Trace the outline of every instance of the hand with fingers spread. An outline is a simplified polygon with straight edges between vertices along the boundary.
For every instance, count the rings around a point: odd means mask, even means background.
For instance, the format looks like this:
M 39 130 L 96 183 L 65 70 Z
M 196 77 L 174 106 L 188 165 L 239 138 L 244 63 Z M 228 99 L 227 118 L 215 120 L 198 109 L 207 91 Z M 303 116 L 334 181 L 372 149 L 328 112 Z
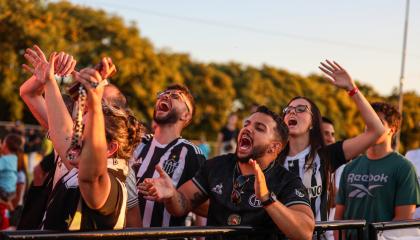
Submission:
M 269 193 L 266 182 L 265 176 L 262 170 L 259 165 L 255 160 L 251 159 L 248 163 L 252 168 L 253 172 L 255 176 L 254 187 L 255 193 L 257 198 L 261 201 L 267 200 Z
M 34 75 L 39 83 L 44 84 L 45 84 L 48 78 L 51 77 L 49 71 L 49 63 L 45 55 L 40 48 L 36 45 L 34 45 L 33 49 L 28 48 L 25 52 L 24 56 L 32 66 L 31 68 L 29 65 L 23 64 L 23 68 Z M 54 79 L 54 70 L 52 70 L 52 79 Z M 54 54 L 51 54 L 50 58 L 51 60 L 51 56 Z
M 101 75 L 103 79 L 106 79 L 112 77 L 117 71 L 116 67 L 113 63 L 111 58 L 107 57 L 103 57 L 100 63 L 95 66 L 95 69 L 100 72 Z
M 73 72 L 76 65 L 76 60 L 71 55 L 64 52 L 60 52 L 57 56 L 55 63 L 55 74 L 56 74 L 62 77 L 70 75 Z
M 340 88 L 347 89 L 345 90 L 350 91 L 356 87 L 355 83 L 351 77 L 344 68 L 340 66 L 337 62 L 333 61 L 333 62 L 326 60 L 325 63 L 321 62 L 319 68 L 322 71 L 326 74 L 326 78 L 331 81 L 334 85 Z
M 161 202 L 174 196 L 177 190 L 176 189 L 172 182 L 172 180 L 162 168 L 158 164 L 155 168 L 158 172 L 160 176 L 159 178 L 148 178 L 138 185 L 138 189 L 140 194 L 147 200 L 156 201 Z

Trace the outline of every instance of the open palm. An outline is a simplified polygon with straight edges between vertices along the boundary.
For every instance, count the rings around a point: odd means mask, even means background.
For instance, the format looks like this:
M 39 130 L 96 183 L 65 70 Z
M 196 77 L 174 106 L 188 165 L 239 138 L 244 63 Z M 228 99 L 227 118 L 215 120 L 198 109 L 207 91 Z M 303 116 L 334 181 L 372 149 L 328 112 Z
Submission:
M 355 84 L 351 77 L 344 68 L 343 68 L 337 63 L 335 61 L 331 62 L 327 59 L 325 63 L 321 62 L 321 66 L 319 66 L 320 70 L 324 72 L 326 74 L 326 78 L 331 81 L 334 85 L 340 88 L 351 90 L 355 87 Z
M 154 201 L 158 201 L 160 202 L 166 199 L 173 197 L 176 190 L 172 182 L 172 180 L 160 166 L 156 166 L 156 170 L 157 170 L 160 176 L 159 178 L 148 178 L 143 181 L 138 187 L 139 191 L 145 199 Z

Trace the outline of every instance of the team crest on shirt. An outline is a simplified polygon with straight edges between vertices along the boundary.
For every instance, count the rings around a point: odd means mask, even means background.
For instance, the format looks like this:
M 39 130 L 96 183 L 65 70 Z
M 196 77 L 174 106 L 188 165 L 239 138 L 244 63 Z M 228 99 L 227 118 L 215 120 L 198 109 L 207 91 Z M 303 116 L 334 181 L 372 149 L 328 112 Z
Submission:
M 262 205 L 261 206 L 261 202 L 258 198 L 257 200 L 256 194 L 252 194 L 248 200 L 249 205 L 256 208 L 260 208 Z
M 227 224 L 230 225 L 239 225 L 241 223 L 241 219 L 240 215 L 236 214 L 232 214 L 228 217 Z
M 170 158 L 169 158 L 163 162 L 163 169 L 168 175 L 172 175 L 173 173 L 179 165 L 179 163 L 176 159 L 177 156 L 175 155 L 171 155 Z
M 299 197 L 303 198 L 304 196 L 304 192 L 303 194 L 300 190 L 296 189 L 295 190 L 295 194 Z
M 221 182 L 220 184 L 217 184 L 214 188 L 213 186 L 212 191 L 218 194 L 218 195 L 222 195 L 223 185 Z

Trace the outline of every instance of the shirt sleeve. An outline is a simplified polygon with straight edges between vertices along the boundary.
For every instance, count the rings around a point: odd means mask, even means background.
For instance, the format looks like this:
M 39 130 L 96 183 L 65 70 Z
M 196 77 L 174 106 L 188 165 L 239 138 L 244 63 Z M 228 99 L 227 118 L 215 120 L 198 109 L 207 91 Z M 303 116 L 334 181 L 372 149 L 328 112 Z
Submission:
M 127 194 L 128 195 L 127 200 L 127 209 L 130 209 L 139 205 L 138 200 L 138 193 L 136 184 L 136 180 L 134 171 L 131 169 L 130 168 L 129 174 L 126 180 Z
M 395 205 L 410 205 L 414 204 L 419 207 L 420 203 L 420 189 L 417 175 L 414 166 L 408 161 L 399 169 L 397 179 L 397 190 L 396 194 Z
M 347 170 L 346 172 L 347 167 L 346 165 L 343 170 L 341 176 L 338 191 L 336 195 L 336 204 L 345 205 L 346 191 L 345 193 L 346 187 L 346 182 Z
M 282 192 L 277 192 L 275 193 L 279 201 L 283 203 L 286 207 L 289 207 L 293 205 L 300 204 L 310 206 L 309 197 L 306 187 L 303 184 L 299 177 L 295 176 L 293 176 L 289 182 L 287 184 L 281 191 Z
M 204 162 L 199 170 L 192 179 L 193 183 L 199 188 L 201 192 L 208 196 L 209 184 L 208 178 L 209 168 L 209 162 L 213 161 L 211 160 Z
M 117 209 L 120 209 L 124 200 L 126 201 L 126 199 L 124 199 L 123 191 L 124 191 L 122 184 L 118 183 L 118 181 L 116 177 L 110 173 L 109 174 L 111 187 L 110 192 L 104 206 L 97 210 L 100 214 L 105 215 L 110 215 L 116 212 Z
M 196 146 L 192 146 L 188 148 L 188 152 L 186 157 L 186 161 L 188 161 L 188 163 L 185 170 L 186 171 L 185 175 L 188 180 L 193 178 L 199 170 L 206 160 L 200 149 Z
M 330 162 L 332 167 L 333 172 L 342 165 L 346 163 L 346 161 L 343 149 L 343 141 L 340 141 L 333 144 L 328 145 L 322 148 L 318 151 L 321 157 Z

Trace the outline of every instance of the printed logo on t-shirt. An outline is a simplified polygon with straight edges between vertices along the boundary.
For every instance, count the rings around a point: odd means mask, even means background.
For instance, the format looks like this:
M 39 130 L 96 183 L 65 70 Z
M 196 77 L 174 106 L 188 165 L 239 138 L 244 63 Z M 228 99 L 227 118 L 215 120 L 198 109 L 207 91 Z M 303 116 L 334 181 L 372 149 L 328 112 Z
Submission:
M 221 183 L 219 184 L 217 184 L 214 188 L 213 186 L 212 191 L 218 194 L 218 195 L 222 195 L 223 184 Z
M 309 197 L 310 198 L 316 198 L 320 196 L 321 196 L 322 190 L 322 185 L 317 185 L 313 186 L 309 188 L 306 189 L 308 189 Z
M 248 201 L 249 205 L 256 208 L 261 207 L 261 202 L 258 198 L 257 200 L 256 194 L 252 194 L 249 199 Z
M 369 191 L 371 190 L 378 187 L 382 187 L 384 185 L 370 185 L 367 189 L 364 185 L 360 184 L 349 184 L 352 186 L 356 188 L 356 189 L 349 193 L 349 197 L 352 198 L 363 198 L 367 193 L 369 196 L 373 196 L 373 194 Z
M 374 174 L 358 174 L 350 173 L 347 177 L 347 182 L 351 184 L 349 185 L 355 188 L 348 194 L 349 198 L 362 198 L 368 195 L 372 197 L 373 197 L 372 190 L 379 187 L 383 187 L 385 185 L 380 183 L 387 183 L 388 181 L 388 176 L 382 173 L 383 174 L 372 175 Z
M 171 158 L 168 159 L 163 162 L 163 169 L 168 175 L 172 175 L 175 170 L 179 165 L 179 163 L 180 162 L 176 161 L 176 155 L 172 155 Z
M 300 190 L 296 189 L 295 188 L 295 193 L 297 196 L 302 198 L 303 196 L 304 198 L 304 192 L 303 194 Z

